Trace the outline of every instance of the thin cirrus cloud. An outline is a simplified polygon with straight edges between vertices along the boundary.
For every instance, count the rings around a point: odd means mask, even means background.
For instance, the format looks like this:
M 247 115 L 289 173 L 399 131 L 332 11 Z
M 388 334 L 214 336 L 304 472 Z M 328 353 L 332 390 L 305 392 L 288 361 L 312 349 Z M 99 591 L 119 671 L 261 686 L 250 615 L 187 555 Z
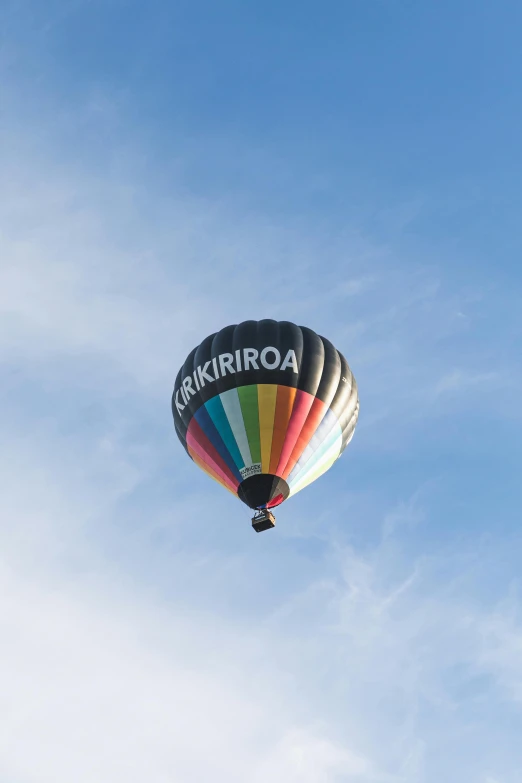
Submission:
M 240 199 L 216 200 L 172 189 L 167 196 L 153 181 L 136 181 L 119 173 L 99 177 L 86 166 L 64 162 L 55 148 L 29 158 L 12 154 L 18 145 L 10 138 L 0 201 L 0 287 L 3 431 L 0 570 L 1 659 L 0 779 L 12 782 L 197 781 L 309 783 L 431 783 L 439 780 L 514 783 L 520 779 L 521 630 L 518 615 L 516 553 L 486 532 L 472 533 L 460 526 L 463 498 L 443 500 L 444 459 L 419 478 L 409 464 L 391 491 L 385 475 L 400 466 L 406 438 L 418 462 L 426 458 L 416 430 L 420 418 L 435 441 L 440 422 L 455 424 L 464 405 L 478 418 L 489 410 L 488 384 L 501 396 L 510 353 L 490 369 L 500 337 L 479 325 L 488 301 L 458 284 L 444 266 L 415 264 L 355 227 L 341 236 L 241 207 Z M 365 396 L 357 456 L 372 479 L 356 486 L 351 456 L 299 505 L 285 507 L 275 537 L 253 537 L 244 513 L 205 482 L 178 447 L 169 420 L 169 397 L 175 372 L 188 351 L 205 335 L 225 323 L 265 316 L 308 322 L 347 349 Z M 217 529 L 208 518 L 210 509 L 228 522 Z M 450 513 L 451 533 L 438 535 Z M 356 529 L 368 536 L 354 543 Z

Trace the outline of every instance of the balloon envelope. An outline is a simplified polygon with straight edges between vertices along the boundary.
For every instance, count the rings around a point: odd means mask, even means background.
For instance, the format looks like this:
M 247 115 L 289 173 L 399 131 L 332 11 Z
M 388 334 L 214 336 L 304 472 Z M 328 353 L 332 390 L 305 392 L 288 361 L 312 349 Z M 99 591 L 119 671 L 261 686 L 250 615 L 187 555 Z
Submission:
M 353 435 L 359 412 L 357 385 L 346 360 L 329 341 L 307 328 L 285 321 L 261 320 L 231 325 L 208 337 L 190 353 L 177 376 L 172 397 L 172 408 L 176 432 L 187 453 L 200 468 L 253 509 L 273 508 L 302 489 L 328 470 L 344 450 Z

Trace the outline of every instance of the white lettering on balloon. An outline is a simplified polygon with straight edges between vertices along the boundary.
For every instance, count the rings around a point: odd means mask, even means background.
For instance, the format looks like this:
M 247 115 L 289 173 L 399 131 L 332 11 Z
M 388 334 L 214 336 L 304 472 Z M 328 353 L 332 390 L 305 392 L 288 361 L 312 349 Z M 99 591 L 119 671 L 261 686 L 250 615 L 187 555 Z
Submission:
M 242 369 L 241 350 L 235 350 L 235 356 L 230 353 L 224 353 L 205 363 L 202 367 L 198 365 L 193 375 L 189 375 L 183 379 L 182 384 L 175 394 L 175 405 L 180 415 L 191 397 L 196 395 L 193 385 L 198 389 L 205 386 L 228 374 L 235 374 Z M 278 348 L 268 346 L 259 353 L 255 348 L 246 348 L 242 350 L 243 366 L 246 371 L 252 368 L 259 371 L 258 358 L 264 368 L 271 371 L 278 370 L 290 370 L 295 373 L 299 372 L 296 354 L 293 349 L 289 349 L 282 361 Z M 211 362 L 214 376 L 208 372 Z

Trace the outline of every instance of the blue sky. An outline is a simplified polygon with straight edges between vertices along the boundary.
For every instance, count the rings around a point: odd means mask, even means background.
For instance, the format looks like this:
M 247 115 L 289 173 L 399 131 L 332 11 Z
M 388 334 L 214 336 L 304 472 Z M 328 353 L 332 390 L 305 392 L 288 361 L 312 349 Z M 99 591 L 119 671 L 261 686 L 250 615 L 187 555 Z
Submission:
M 522 775 L 522 664 L 520 488 L 521 189 L 520 4 L 379 0 L 315 3 L 57 1 L 4 2 L 0 9 L 0 347 L 2 452 L 0 506 L 0 783 L 142 783 L 262 783 L 519 783 Z M 354 440 L 331 472 L 279 509 L 275 532 L 253 535 L 247 510 L 195 468 L 178 444 L 171 421 L 170 395 L 177 370 L 189 351 L 207 334 L 229 323 L 263 317 L 295 320 L 329 337 L 348 358 L 360 387 L 361 414 Z

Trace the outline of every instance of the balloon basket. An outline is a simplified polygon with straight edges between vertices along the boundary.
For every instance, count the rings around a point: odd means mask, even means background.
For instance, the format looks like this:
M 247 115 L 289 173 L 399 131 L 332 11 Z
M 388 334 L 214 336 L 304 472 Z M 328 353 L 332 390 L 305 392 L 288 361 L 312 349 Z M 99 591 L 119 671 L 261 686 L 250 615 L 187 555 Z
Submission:
M 257 511 L 252 520 L 252 527 L 257 533 L 274 528 L 275 526 L 275 516 L 267 509 L 263 509 L 258 511 Z

